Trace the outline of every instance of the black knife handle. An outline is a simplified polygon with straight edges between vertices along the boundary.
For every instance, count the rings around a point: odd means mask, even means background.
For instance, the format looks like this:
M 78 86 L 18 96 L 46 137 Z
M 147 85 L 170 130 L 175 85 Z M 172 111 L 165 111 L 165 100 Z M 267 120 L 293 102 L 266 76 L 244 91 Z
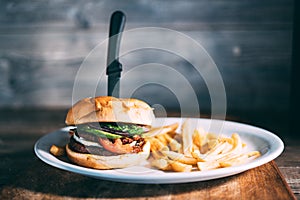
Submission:
M 113 64 L 112 63 L 116 61 L 118 62 L 119 54 L 120 44 L 122 33 L 124 29 L 125 23 L 125 18 L 126 20 L 124 13 L 120 11 L 117 11 L 112 14 L 110 21 L 108 48 L 107 67 L 107 75 L 116 71 L 122 71 L 122 67 L 121 65 Z
M 112 96 L 119 97 L 120 89 L 120 80 L 122 68 L 121 62 L 120 64 L 119 59 L 119 51 L 121 38 L 125 23 L 125 15 L 121 11 L 117 11 L 112 14 L 110 21 L 109 37 L 108 46 L 107 64 L 106 73 L 108 76 L 108 96 Z

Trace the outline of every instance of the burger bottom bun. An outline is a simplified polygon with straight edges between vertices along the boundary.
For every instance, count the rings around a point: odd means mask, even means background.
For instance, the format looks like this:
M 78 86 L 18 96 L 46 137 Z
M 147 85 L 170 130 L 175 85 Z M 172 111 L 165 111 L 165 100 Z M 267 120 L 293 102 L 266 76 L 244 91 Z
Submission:
M 108 169 L 123 168 L 131 166 L 138 165 L 149 157 L 150 151 L 150 142 L 146 142 L 144 146 L 143 147 L 143 151 L 138 153 L 126 154 L 119 155 L 113 156 L 104 156 L 89 154 L 79 153 L 72 151 L 66 144 L 66 152 L 68 157 L 72 162 L 85 167 L 97 169 Z

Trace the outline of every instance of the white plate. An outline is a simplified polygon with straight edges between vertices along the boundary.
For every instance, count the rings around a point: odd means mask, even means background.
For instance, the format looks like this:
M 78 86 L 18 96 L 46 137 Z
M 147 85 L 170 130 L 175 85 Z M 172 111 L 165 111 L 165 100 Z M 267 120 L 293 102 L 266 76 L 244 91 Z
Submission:
M 247 151 L 256 150 L 260 151 L 262 156 L 248 163 L 237 166 L 206 171 L 180 172 L 165 172 L 147 167 L 147 164 L 123 169 L 107 170 L 99 170 L 91 169 L 75 165 L 61 160 L 49 153 L 50 146 L 54 144 L 57 145 L 64 145 L 68 143 L 69 138 L 68 131 L 70 127 L 67 127 L 48 134 L 39 139 L 34 146 L 34 150 L 37 156 L 43 161 L 48 164 L 61 169 L 72 172 L 100 179 L 102 179 L 123 182 L 135 183 L 154 184 L 177 183 L 182 183 L 200 181 L 215 179 L 240 173 L 267 163 L 280 155 L 284 149 L 284 145 L 280 138 L 270 132 L 263 129 L 239 123 L 234 122 L 206 119 L 191 118 L 192 122 L 198 123 L 206 129 L 209 130 L 222 124 L 222 135 L 230 136 L 234 132 L 239 134 L 241 138 L 247 145 Z M 170 124 L 176 122 L 181 123 L 184 118 L 157 118 L 156 123 L 160 125 L 165 124 Z

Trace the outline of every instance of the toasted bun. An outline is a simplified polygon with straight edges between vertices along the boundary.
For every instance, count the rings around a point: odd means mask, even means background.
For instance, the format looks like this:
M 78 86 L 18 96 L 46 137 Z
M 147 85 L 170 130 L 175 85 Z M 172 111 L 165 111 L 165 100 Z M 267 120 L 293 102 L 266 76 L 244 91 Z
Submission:
M 154 118 L 153 109 L 146 103 L 140 100 L 134 99 L 121 99 L 113 97 L 107 96 L 99 96 L 101 97 L 87 98 L 83 99 L 79 101 L 69 110 L 65 121 L 67 125 L 73 125 L 86 123 L 93 122 L 118 122 L 131 123 L 145 125 L 151 125 Z
M 148 142 L 147 141 L 143 147 L 143 151 L 138 153 L 126 154 L 119 155 L 115 156 L 104 156 L 89 154 L 79 153 L 72 151 L 66 144 L 66 152 L 69 159 L 73 162 L 81 166 L 90 168 L 99 169 L 108 169 L 123 168 L 140 164 L 148 158 L 150 153 L 150 143 Z

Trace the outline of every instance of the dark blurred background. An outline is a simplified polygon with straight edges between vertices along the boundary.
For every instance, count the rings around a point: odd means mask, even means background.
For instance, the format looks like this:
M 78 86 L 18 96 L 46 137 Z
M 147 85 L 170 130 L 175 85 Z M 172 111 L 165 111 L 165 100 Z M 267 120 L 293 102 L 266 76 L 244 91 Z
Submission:
M 64 113 L 72 104 L 72 92 L 75 75 L 84 59 L 95 46 L 107 38 L 108 32 L 110 15 L 116 10 L 121 10 L 125 13 L 127 18 L 125 30 L 150 26 L 167 28 L 184 33 L 198 42 L 204 47 L 216 64 L 222 76 L 225 86 L 227 98 L 227 119 L 256 125 L 270 130 L 281 136 L 299 136 L 291 128 L 291 122 L 297 116 L 297 88 L 292 85 L 300 85 L 296 75 L 300 71 L 295 67 L 297 62 L 296 53 L 297 44 L 293 46 L 293 33 L 296 29 L 294 18 L 296 6 L 293 0 L 251 0 L 247 1 L 233 0 L 226 1 L 220 0 L 158 0 L 150 1 L 144 0 L 136 1 L 124 0 L 88 1 L 65 0 L 33 1 L 25 0 L 21 1 L 1 0 L 0 5 L 0 114 L 2 120 L 12 112 L 39 112 L 39 110 L 53 110 Z M 125 72 L 135 65 L 154 57 L 156 62 L 171 66 L 186 77 L 190 77 L 189 81 L 197 93 L 202 114 L 209 117 L 210 113 L 210 100 L 209 95 L 201 77 L 195 79 L 193 67 L 188 62 L 175 56 L 149 50 L 138 52 L 122 60 Z M 140 88 L 134 93 L 135 97 L 145 99 L 151 104 L 158 103 L 164 106 L 169 116 L 176 115 L 179 109 L 174 95 L 166 88 L 155 85 Z M 89 85 L 88 79 L 82 79 L 82 85 Z M 179 48 L 188 49 L 188 47 L 178 45 Z M 100 63 L 95 62 L 90 64 L 96 66 Z M 126 41 L 122 41 L 122 45 L 126 45 Z

